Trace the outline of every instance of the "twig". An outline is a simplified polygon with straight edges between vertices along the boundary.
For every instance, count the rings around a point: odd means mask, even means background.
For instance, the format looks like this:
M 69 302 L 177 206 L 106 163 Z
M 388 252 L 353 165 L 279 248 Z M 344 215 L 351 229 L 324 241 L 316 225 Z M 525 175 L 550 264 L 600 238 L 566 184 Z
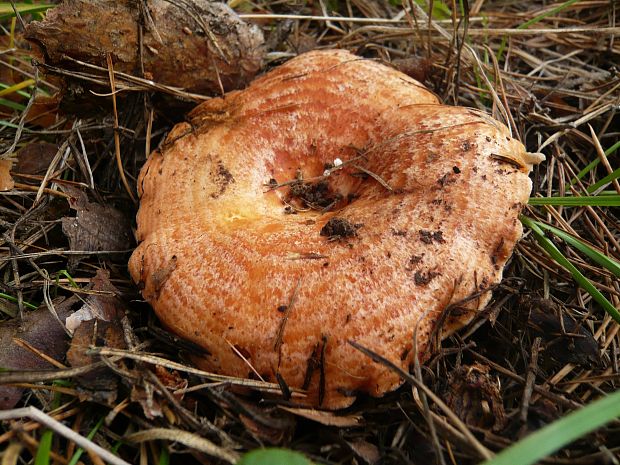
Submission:
M 125 437 L 125 441 L 136 443 L 158 440 L 165 440 L 173 442 L 178 442 L 191 448 L 202 452 L 230 463 L 236 463 L 240 456 L 235 452 L 230 451 L 218 446 L 210 441 L 197 435 L 178 429 L 154 428 L 152 429 L 138 432 Z
M 0 421 L 12 420 L 26 417 L 36 421 L 44 425 L 59 434 L 74 442 L 85 449 L 90 450 L 98 454 L 105 461 L 113 465 L 131 465 L 117 456 L 86 438 L 80 435 L 71 429 L 34 407 L 30 406 L 6 411 L 0 411 Z
M 374 361 L 383 365 L 389 368 L 410 384 L 422 391 L 435 403 L 454 424 L 459 431 L 464 435 L 481 457 L 487 460 L 491 459 L 494 454 L 478 441 L 478 440 L 467 427 L 445 403 L 433 392 L 424 384 L 417 379 L 389 360 L 357 343 L 349 339 L 348 343 L 366 355 Z
M 243 386 L 261 390 L 281 392 L 278 384 L 238 378 L 211 373 L 168 360 L 154 355 L 133 352 L 119 349 L 105 348 L 93 348 L 86 352 L 88 355 L 97 354 L 108 356 L 117 356 L 134 360 L 162 366 L 167 368 L 192 374 L 216 381 L 223 382 L 233 385 Z M 0 373 L 0 381 L 2 378 L 2 373 Z M 299 389 L 295 391 L 301 392 Z
M 108 66 L 110 85 L 112 92 L 112 98 L 114 121 L 114 133 L 115 155 L 120 176 L 126 191 L 133 202 L 136 203 L 136 200 L 126 178 L 121 156 L 119 128 L 119 121 L 117 109 L 116 95 L 115 92 L 116 88 L 111 53 L 107 53 L 106 57 Z
M 541 337 L 537 337 L 532 345 L 531 352 L 532 352 L 530 361 L 528 368 L 522 403 L 519 419 L 524 423 L 528 420 L 527 419 L 530 401 L 531 398 L 536 377 L 539 349 L 540 351 Z

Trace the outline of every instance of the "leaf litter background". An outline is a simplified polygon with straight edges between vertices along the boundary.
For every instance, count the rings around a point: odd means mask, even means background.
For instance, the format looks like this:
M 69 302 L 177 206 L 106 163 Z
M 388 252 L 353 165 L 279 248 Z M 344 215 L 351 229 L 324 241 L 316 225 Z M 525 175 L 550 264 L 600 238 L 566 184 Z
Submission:
M 230 463 L 246 450 L 273 445 L 299 450 L 318 463 L 422 464 L 433 463 L 479 464 L 486 450 L 495 452 L 606 393 L 615 392 L 618 379 L 618 324 L 539 246 L 529 231 L 519 244 L 490 305 L 473 324 L 441 343 L 432 359 L 415 376 L 445 402 L 456 415 L 459 423 L 408 385 L 381 399 L 361 399 L 347 411 L 333 413 L 299 410 L 282 399 L 275 385 L 209 376 L 192 369 L 186 355 L 199 349 L 164 332 L 128 278 L 126 263 L 133 246 L 135 179 L 146 156 L 189 108 L 220 88 L 221 80 L 213 79 L 211 90 L 192 88 L 193 83 L 154 84 L 149 69 L 138 69 L 134 78 L 111 73 L 104 52 L 88 66 L 78 57 L 34 68 L 32 58 L 42 59 L 25 39 L 22 24 L 2 7 L 0 123 L 0 367 L 12 370 L 1 374 L 0 409 L 34 406 L 131 463 Z M 617 169 L 620 91 L 618 2 L 594 0 L 551 2 L 484 1 L 434 4 L 380 0 L 230 2 L 230 6 L 265 33 L 264 71 L 301 52 L 317 48 L 346 48 L 362 56 L 382 60 L 425 83 L 447 103 L 483 108 L 511 126 L 532 152 L 541 148 L 548 160 L 533 172 L 534 197 L 607 195 L 620 194 Z M 616 260 L 620 253 L 618 211 L 605 206 L 568 207 L 531 205 L 523 214 L 585 240 L 596 250 Z M 4 461 L 28 463 L 45 447 L 54 463 L 101 463 L 101 459 L 88 451 L 76 458 L 76 444 L 26 419 L 0 425 L 0 450 Z M 545 459 L 545 464 L 619 464 L 618 422 L 613 422 Z M 617 309 L 620 295 L 618 277 L 550 233 L 549 238 Z M 143 32 L 154 34 L 143 1 L 120 18 L 131 28 L 143 23 Z M 187 17 L 192 1 L 169 2 Z M 149 43 L 144 34 L 126 46 Z M 24 13 L 25 24 L 41 16 Z M 476 442 L 460 433 L 464 424 Z M 71 314 L 67 329 L 58 324 Z M 112 84 L 123 91 L 110 96 Z M 245 78 L 225 85 L 243 85 Z

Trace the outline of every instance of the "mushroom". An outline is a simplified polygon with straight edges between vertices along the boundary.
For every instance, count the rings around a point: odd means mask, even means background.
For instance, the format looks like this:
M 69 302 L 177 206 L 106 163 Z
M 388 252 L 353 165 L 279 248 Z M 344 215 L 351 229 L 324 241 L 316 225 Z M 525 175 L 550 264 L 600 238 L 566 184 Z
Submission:
M 129 263 L 130 273 L 165 326 L 173 332 L 203 347 L 207 353 L 200 361 L 201 367 L 237 377 L 258 377 L 307 391 L 300 403 L 334 410 L 350 405 L 360 392 L 378 397 L 403 383 L 392 370 L 373 362 L 347 342 L 354 341 L 407 370 L 416 355 L 422 362 L 430 356 L 433 337 L 445 337 L 469 322 L 490 300 L 492 286 L 501 280 L 503 268 L 522 232 L 518 216 L 532 189 L 528 174 L 540 156 L 528 153 L 503 125 L 476 109 L 442 105 L 422 84 L 391 68 L 340 50 L 304 53 L 255 80 L 248 88 L 205 102 L 189 113 L 189 122 L 178 124 L 145 163 L 139 178 L 140 205 L 137 236 L 140 242 Z

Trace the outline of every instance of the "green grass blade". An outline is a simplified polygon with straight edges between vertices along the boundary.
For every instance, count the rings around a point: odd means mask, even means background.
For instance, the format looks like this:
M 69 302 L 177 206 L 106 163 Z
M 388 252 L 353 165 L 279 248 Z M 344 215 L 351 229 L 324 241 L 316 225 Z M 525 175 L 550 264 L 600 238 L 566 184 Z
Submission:
M 49 465 L 50 461 L 50 455 L 52 443 L 53 436 L 53 432 L 50 430 L 45 430 L 42 435 L 39 444 L 35 458 L 34 465 Z
M 591 162 L 582 170 L 576 175 L 576 177 L 571 180 L 570 185 L 574 185 L 577 181 L 581 179 L 588 173 L 597 166 L 600 162 L 600 158 L 596 158 Z M 604 152 L 607 157 L 613 155 L 620 147 L 620 140 Z
M 29 93 L 21 90 L 32 86 L 36 83 L 34 79 L 28 79 L 12 85 L 8 85 L 0 82 L 0 96 L 15 94 L 19 95 L 26 98 L 30 98 L 31 95 Z
M 451 17 L 451 10 L 446 3 L 442 0 L 433 0 L 433 13 L 432 17 L 437 20 L 448 19 Z M 424 9 L 428 9 L 429 7 L 427 0 L 414 0 L 418 5 Z M 394 6 L 398 7 L 402 7 L 402 0 L 389 0 L 389 3 Z
M 22 86 L 18 89 L 14 86 L 10 86 L 6 84 L 0 82 L 0 95 L 2 95 L 14 93 L 23 97 L 27 99 L 31 97 L 30 93 L 20 89 L 25 88 Z M 28 87 L 35 83 L 31 79 L 30 81 L 32 82 L 24 87 Z
M 596 400 L 585 407 L 571 413 L 565 417 L 550 424 L 528 436 L 500 453 L 490 460 L 486 461 L 481 465 L 531 465 L 553 453 L 573 441 L 593 431 L 620 416 L 620 390 L 606 397 Z
M 548 11 L 544 12 L 537 16 L 519 25 L 516 29 L 525 29 L 532 25 L 537 23 L 545 18 L 556 14 L 568 7 L 576 3 L 581 0 L 569 0 L 564 3 Z M 497 61 L 500 62 L 503 56 L 504 51 L 507 43 L 507 38 L 504 36 L 500 45 L 497 56 Z
M 19 111 L 24 111 L 26 108 L 26 106 L 16 102 L 7 99 L 1 98 L 0 99 L 0 105 L 6 107 Z
M 56 6 L 52 4 L 35 4 L 35 5 L 27 3 L 15 3 L 15 7 L 20 14 L 30 14 L 39 13 L 45 11 L 50 8 Z M 0 19 L 4 19 L 15 16 L 15 14 L 11 3 L 7 2 L 2 2 L 0 5 Z
M 535 224 L 542 229 L 549 231 L 577 249 L 601 266 L 612 272 L 616 276 L 620 278 L 620 263 L 594 249 L 585 243 L 577 239 L 561 230 L 543 223 L 535 221 Z
M 7 294 L 0 292 L 0 298 L 7 300 L 11 302 L 15 303 L 19 302 L 17 298 Z M 38 306 L 28 302 L 24 301 L 23 303 L 25 307 L 32 309 L 34 309 L 38 308 Z
M 290 450 L 277 448 L 268 448 L 264 449 L 256 449 L 244 455 L 237 463 L 237 465 L 314 465 L 310 461 L 301 454 Z
M 575 281 L 592 296 L 595 301 L 618 323 L 620 323 L 620 313 L 605 297 L 555 246 L 544 234 L 543 230 L 537 225 L 535 221 L 522 215 L 521 220 L 524 225 L 530 228 L 541 247 L 559 264 L 569 271 L 572 275 Z
M 83 448 L 79 447 L 75 452 L 72 457 L 68 464 L 69 465 L 76 465 L 84 452 Z M 94 436 L 99 429 L 102 425 L 105 418 L 106 417 L 102 417 L 91 430 L 86 437 L 90 440 L 92 440 Z
M 587 206 L 615 207 L 620 206 L 620 195 L 616 193 L 617 194 L 598 196 L 580 196 L 546 197 L 531 197 L 528 203 L 535 206 L 545 205 L 564 206 L 572 207 Z
M 78 284 L 74 281 L 73 277 L 70 274 L 67 269 L 63 269 L 58 272 L 58 273 L 56 277 L 56 283 L 58 286 L 60 277 L 63 276 L 67 278 L 71 286 L 75 288 L 79 288 Z
M 603 186 L 610 183 L 614 180 L 620 178 L 620 167 L 608 175 L 601 179 L 597 182 L 587 188 L 587 193 L 592 193 Z
M 170 455 L 167 447 L 165 445 L 161 447 L 161 448 L 158 465 L 169 465 L 170 463 Z
M 10 127 L 11 128 L 18 129 L 19 127 L 18 125 L 4 120 L 0 120 L 0 126 Z

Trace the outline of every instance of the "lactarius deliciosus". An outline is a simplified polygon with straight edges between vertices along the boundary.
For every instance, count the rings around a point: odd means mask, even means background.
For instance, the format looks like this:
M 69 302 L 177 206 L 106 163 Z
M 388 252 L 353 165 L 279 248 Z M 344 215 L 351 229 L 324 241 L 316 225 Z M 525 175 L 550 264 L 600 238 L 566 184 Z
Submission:
M 422 362 L 430 355 L 433 333 L 443 337 L 467 324 L 491 297 L 490 287 L 500 281 L 505 264 L 522 232 L 518 216 L 531 191 L 528 173 L 541 156 L 528 153 L 506 127 L 478 110 L 443 105 L 420 83 L 388 67 L 338 50 L 304 53 L 254 81 L 247 89 L 205 102 L 189 114 L 189 122 L 177 125 L 144 165 L 139 180 L 141 204 L 138 216 L 139 245 L 130 261 L 130 272 L 166 328 L 208 350 L 202 367 L 232 376 L 264 378 L 308 391 L 302 403 L 332 409 L 349 406 L 360 391 L 377 397 L 402 384 L 399 376 L 349 345 L 352 340 L 408 370 L 415 352 Z M 417 351 L 412 348 L 416 329 Z

